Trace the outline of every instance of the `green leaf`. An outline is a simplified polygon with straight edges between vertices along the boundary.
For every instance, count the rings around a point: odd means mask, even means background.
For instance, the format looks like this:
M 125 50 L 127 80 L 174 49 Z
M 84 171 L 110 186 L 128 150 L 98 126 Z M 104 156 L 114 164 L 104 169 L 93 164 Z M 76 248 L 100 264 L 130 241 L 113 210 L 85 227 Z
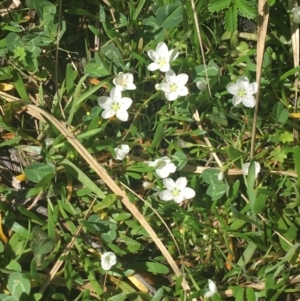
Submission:
M 255 19 L 257 15 L 257 9 L 256 5 L 250 4 L 249 1 L 245 0 L 234 0 L 237 2 L 235 2 L 239 10 L 240 14 L 244 17 L 245 17 L 249 19 Z
M 5 294 L 0 294 L 0 300 L 3 301 L 15 301 L 17 300 L 13 297 Z
M 253 255 L 257 248 L 256 244 L 254 242 L 250 241 L 248 244 L 248 245 L 241 256 L 238 262 L 237 261 L 237 265 L 241 267 L 241 268 L 245 268 L 245 267 L 251 259 Z
M 55 174 L 53 167 L 47 164 L 41 163 L 33 163 L 25 168 L 25 174 L 27 179 L 35 183 L 36 183 L 40 182 L 43 178 L 50 175 L 54 176 Z
M 282 103 L 278 102 L 279 103 L 276 103 L 273 109 L 273 115 L 277 121 L 281 123 L 285 123 L 288 119 L 289 115 L 289 113 L 287 109 L 285 109 L 285 107 Z
M 143 8 L 145 4 L 146 0 L 140 0 L 136 3 L 138 3 L 138 6 L 134 9 L 134 13 L 132 19 L 134 22 L 138 17 L 138 16 Z
M 105 195 L 102 190 L 98 187 L 94 181 L 93 181 L 79 168 L 77 166 L 67 159 L 65 159 L 60 163 L 65 166 L 67 170 L 71 175 L 74 174 L 76 175 L 76 179 L 78 180 L 86 186 L 97 195 L 97 197 L 104 199 L 105 197 Z
M 31 281 L 27 278 L 26 278 L 24 274 L 17 272 L 12 272 L 9 276 L 8 280 L 7 287 L 11 294 L 14 299 L 17 300 L 23 300 L 23 298 L 21 299 L 21 295 L 27 294 L 27 296 L 30 292 L 31 287 L 30 282 Z
M 253 288 L 249 287 L 246 289 L 246 300 L 249 301 L 256 301 L 256 298 L 255 293 Z
M 232 1 L 233 0 L 210 0 L 208 4 L 208 10 L 211 12 L 217 12 L 229 7 Z
M 287 131 L 283 132 L 285 133 L 280 134 L 279 139 L 280 142 L 284 143 L 293 142 L 294 138 L 292 133 Z
M 43 17 L 43 13 L 44 9 L 48 9 L 49 6 L 52 7 L 54 6 L 55 7 L 52 3 L 46 0 L 26 0 L 26 5 L 28 8 L 36 10 L 36 11 L 40 18 L 41 18 Z
M 30 100 L 24 84 L 23 81 L 23 80 L 18 71 L 14 70 L 13 69 L 12 74 L 13 80 L 16 88 L 22 100 L 29 102 L 30 102 Z
M 294 160 L 296 168 L 297 174 L 298 175 L 297 180 L 298 186 L 300 186 L 300 146 L 296 146 L 295 148 L 294 146 Z
M 286 153 L 285 152 L 282 148 L 278 147 L 277 147 L 269 154 L 273 157 L 274 161 L 278 162 L 283 163 L 284 161 L 287 157 Z
M 151 148 L 153 149 L 159 145 L 163 137 L 164 132 L 164 128 L 162 124 L 158 124 L 158 126 L 156 128 L 155 134 L 154 136 L 151 144 L 150 147 Z
M 92 62 L 94 63 L 89 63 L 84 66 L 84 73 L 92 77 L 101 77 L 106 76 L 110 74 L 110 71 L 105 67 L 103 63 L 102 63 Z
M 157 290 L 155 294 L 152 298 L 151 301 L 159 301 L 163 300 L 162 298 L 164 294 L 164 290 L 162 286 L 161 288 Z
M 206 76 L 206 71 L 208 77 L 215 77 L 219 76 L 220 73 L 218 65 L 211 60 L 210 60 L 206 66 L 206 70 L 204 65 L 199 65 L 195 67 L 195 70 L 197 74 L 197 76 L 205 78 Z
M 33 236 L 30 245 L 31 248 L 34 253 L 42 255 L 45 255 L 51 252 L 54 247 L 54 243 L 52 239 L 52 238 L 49 237 L 48 234 L 39 227 L 38 226 L 34 226 L 32 230 Z
M 254 205 L 256 205 L 256 194 L 254 189 L 255 179 L 255 166 L 253 158 L 250 163 L 249 170 L 247 178 L 247 192 L 249 200 L 251 210 L 253 214 L 257 214 L 256 209 L 258 208 Z
M 173 28 L 179 26 L 182 21 L 183 17 L 183 8 L 181 3 L 171 3 L 173 4 L 168 4 L 161 7 L 156 11 L 156 24 L 162 28 Z
M 132 263 L 130 267 L 130 268 L 140 270 L 145 270 L 148 272 L 158 274 L 167 274 L 169 273 L 169 269 L 167 266 L 157 262 L 149 261 L 145 261 L 147 262 L 140 262 Z
M 236 5 L 232 5 L 228 10 L 225 15 L 225 30 L 232 33 L 233 32 L 235 32 L 237 28 L 237 10 Z

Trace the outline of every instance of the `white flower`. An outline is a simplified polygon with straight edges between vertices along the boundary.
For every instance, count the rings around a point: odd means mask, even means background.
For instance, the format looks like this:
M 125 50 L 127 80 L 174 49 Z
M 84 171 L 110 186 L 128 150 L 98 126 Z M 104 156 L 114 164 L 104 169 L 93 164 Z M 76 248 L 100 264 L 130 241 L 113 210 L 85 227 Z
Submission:
M 249 171 L 250 163 L 244 163 L 242 166 L 242 171 L 245 176 L 247 176 Z M 255 178 L 257 178 L 259 171 L 260 173 L 261 167 L 259 163 L 255 161 L 254 163 L 255 171 Z
M 204 296 L 208 298 L 212 297 L 214 294 L 218 293 L 217 287 L 215 283 L 212 280 L 208 279 L 208 283 L 209 289 L 205 294 Z
M 102 113 L 102 118 L 106 119 L 110 118 L 115 115 L 119 120 L 123 121 L 127 121 L 128 119 L 128 114 L 127 110 L 128 110 L 132 103 L 132 99 L 131 99 L 127 97 L 122 97 L 120 89 L 116 88 L 113 88 L 110 93 L 110 97 L 104 96 L 99 97 L 98 100 L 99 106 L 101 106 L 104 110 Z
M 157 44 L 156 51 L 150 50 L 147 52 L 149 57 L 154 61 L 153 63 L 149 64 L 148 69 L 150 71 L 154 71 L 159 69 L 162 72 L 167 72 L 170 68 L 171 59 L 174 60 L 176 59 L 179 53 L 177 52 L 173 55 L 174 49 L 169 51 L 167 45 L 163 42 L 161 42 Z
M 111 269 L 112 266 L 116 264 L 117 260 L 116 255 L 112 252 L 104 252 L 101 257 L 101 265 L 102 269 L 107 271 Z
M 241 103 L 246 107 L 254 108 L 256 101 L 253 95 L 257 92 L 258 86 L 257 82 L 249 83 L 249 79 L 245 76 L 243 76 L 238 79 L 236 83 L 231 83 L 226 86 L 227 91 L 234 96 L 232 100 L 233 105 L 236 106 Z
M 161 178 L 166 178 L 168 177 L 170 173 L 174 173 L 176 171 L 176 167 L 174 163 L 173 164 L 169 158 L 165 156 L 165 157 L 160 158 L 153 161 L 146 161 L 146 163 L 150 166 L 155 168 L 156 169 L 155 171 L 157 175 Z
M 184 177 L 180 177 L 174 183 L 174 180 L 170 178 L 165 179 L 164 178 L 163 183 L 166 189 L 161 192 L 160 192 L 159 196 L 161 200 L 166 201 L 174 200 L 176 203 L 180 203 L 184 200 L 193 198 L 195 196 L 195 192 L 192 188 L 186 187 L 187 183 L 187 179 Z
M 188 94 L 188 90 L 186 86 L 184 85 L 187 83 L 188 79 L 188 75 L 186 74 L 182 74 L 176 75 L 174 71 L 171 68 L 166 74 L 165 78 L 166 82 L 164 82 L 159 85 L 159 89 L 165 92 L 165 96 L 167 100 L 172 101 L 176 100 L 177 98 L 181 96 L 185 96 Z
M 127 73 L 119 72 L 119 73 L 116 78 L 113 79 L 113 81 L 114 85 L 122 91 L 131 90 L 135 90 L 136 88 L 135 84 L 133 84 L 133 74 L 129 73 Z
M 123 160 L 127 154 L 128 154 L 130 150 L 129 146 L 125 144 L 122 144 L 116 148 L 114 148 L 114 150 L 116 154 L 116 155 L 115 159 L 119 160 Z
M 292 9 L 293 21 L 295 23 L 300 23 L 300 7 L 298 7 L 300 6 L 296 7 Z

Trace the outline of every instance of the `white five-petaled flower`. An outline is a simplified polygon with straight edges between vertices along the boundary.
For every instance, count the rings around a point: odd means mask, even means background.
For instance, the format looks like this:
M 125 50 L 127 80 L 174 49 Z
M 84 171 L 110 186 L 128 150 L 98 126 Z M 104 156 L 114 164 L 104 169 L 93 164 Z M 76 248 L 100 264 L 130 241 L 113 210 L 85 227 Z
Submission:
M 174 163 L 173 164 L 169 158 L 165 156 L 165 157 L 160 158 L 153 161 L 147 161 L 146 163 L 150 166 L 155 168 L 156 169 L 155 171 L 157 175 L 161 178 L 166 178 L 168 177 L 170 173 L 174 173 L 176 171 L 176 167 Z
M 150 50 L 147 52 L 149 57 L 153 60 L 153 63 L 149 64 L 148 66 L 148 70 L 150 71 L 154 71 L 159 69 L 162 72 L 166 72 L 170 69 L 170 65 L 171 61 L 176 59 L 179 53 L 178 52 L 174 53 L 174 49 L 169 51 L 167 45 L 163 42 L 161 42 L 157 44 L 156 50 Z
M 244 163 L 242 166 L 242 171 L 245 176 L 247 176 L 249 171 L 250 163 Z M 254 163 L 255 171 L 255 178 L 257 178 L 259 171 L 260 173 L 261 167 L 259 163 L 255 161 Z
M 171 69 L 166 73 L 165 80 L 166 82 L 161 83 L 159 86 L 159 90 L 162 90 L 165 94 L 166 99 L 170 101 L 175 101 L 178 97 L 185 96 L 188 94 L 188 90 L 186 86 L 184 85 L 187 83 L 188 79 L 188 75 L 183 73 L 184 74 L 180 74 L 176 75 L 174 71 Z
M 119 72 L 116 78 L 113 79 L 113 81 L 114 85 L 122 91 L 131 90 L 135 90 L 136 88 L 135 84 L 133 84 L 133 79 L 134 81 L 133 74 L 129 73 L 127 73 Z
M 119 160 L 123 160 L 127 154 L 128 154 L 130 150 L 129 146 L 125 144 L 122 144 L 116 148 L 114 148 L 114 150 L 116 154 L 116 155 L 115 159 Z
M 101 265 L 102 269 L 107 271 L 111 269 L 112 266 L 116 264 L 117 260 L 116 255 L 112 252 L 104 252 L 101 257 Z
M 243 76 L 238 79 L 236 83 L 231 83 L 226 86 L 227 91 L 234 96 L 232 100 L 233 105 L 236 106 L 241 103 L 246 107 L 254 108 L 256 101 L 253 95 L 257 92 L 258 86 L 257 82 L 249 83 L 249 79 L 245 76 Z
M 110 93 L 110 96 L 102 96 L 98 98 L 99 107 L 100 105 L 104 110 L 102 113 L 102 117 L 105 119 L 111 118 L 112 116 L 116 115 L 117 118 L 122 121 L 127 121 L 128 119 L 128 114 L 127 110 L 128 110 L 132 103 L 132 99 L 127 97 L 122 97 L 121 90 L 117 88 L 113 88 Z
M 215 283 L 210 279 L 208 279 L 208 283 L 209 289 L 205 294 L 204 296 L 208 298 L 212 297 L 214 294 L 218 293 L 217 287 Z
M 174 200 L 178 204 L 187 199 L 191 199 L 195 196 L 195 192 L 192 188 L 186 187 L 187 183 L 187 179 L 184 177 L 180 177 L 174 183 L 174 180 L 170 178 L 163 179 L 163 183 L 166 189 L 161 192 L 160 192 L 159 196 L 161 200 L 166 201 Z

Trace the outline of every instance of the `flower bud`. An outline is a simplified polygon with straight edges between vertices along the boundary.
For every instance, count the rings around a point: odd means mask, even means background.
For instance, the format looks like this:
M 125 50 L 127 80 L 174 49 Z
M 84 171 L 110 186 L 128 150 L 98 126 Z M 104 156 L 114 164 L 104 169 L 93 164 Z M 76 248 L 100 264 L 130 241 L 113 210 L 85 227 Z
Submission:
M 300 23 L 300 8 L 299 6 L 294 8 L 293 8 L 292 12 L 293 18 L 293 22 L 296 23 Z

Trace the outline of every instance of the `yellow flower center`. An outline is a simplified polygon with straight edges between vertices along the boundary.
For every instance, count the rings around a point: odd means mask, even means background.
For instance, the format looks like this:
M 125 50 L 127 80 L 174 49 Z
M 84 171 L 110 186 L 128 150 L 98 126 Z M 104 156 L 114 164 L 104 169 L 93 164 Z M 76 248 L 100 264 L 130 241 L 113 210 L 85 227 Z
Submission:
M 117 111 L 119 110 L 121 106 L 120 107 L 120 103 L 116 102 L 113 102 L 111 108 L 112 110 L 116 112 Z
M 181 191 L 178 189 L 176 188 L 172 190 L 172 194 L 174 197 L 179 196 Z
M 161 67 L 165 66 L 167 62 L 166 62 L 165 58 L 160 58 L 158 62 L 159 66 Z
M 237 93 L 238 96 L 242 98 L 243 96 L 244 98 L 247 94 L 245 90 L 246 89 L 239 89 Z
M 173 84 L 170 84 L 170 91 L 172 92 L 176 92 L 178 88 L 178 87 L 175 83 L 171 83 Z

